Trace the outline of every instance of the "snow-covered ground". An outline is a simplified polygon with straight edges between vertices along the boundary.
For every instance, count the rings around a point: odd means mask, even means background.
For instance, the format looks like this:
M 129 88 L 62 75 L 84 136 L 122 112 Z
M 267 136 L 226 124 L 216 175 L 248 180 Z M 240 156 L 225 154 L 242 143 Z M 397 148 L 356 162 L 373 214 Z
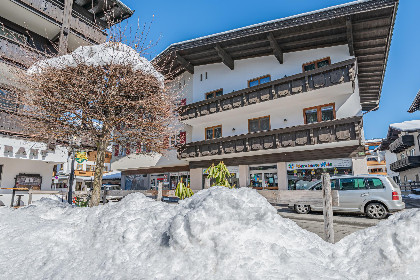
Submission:
M 420 209 L 412 209 L 397 214 L 375 226 L 348 236 L 334 245 L 325 242 L 316 235 L 302 229 L 292 221 L 281 217 L 267 201 L 254 190 L 246 188 L 233 190 L 219 187 L 201 191 L 176 206 L 152 200 L 140 194 L 128 195 L 122 202 L 93 208 L 76 208 L 57 201 L 44 200 L 34 205 L 16 210 L 4 207 L 0 208 L 0 274 L 2 279 L 420 279 Z

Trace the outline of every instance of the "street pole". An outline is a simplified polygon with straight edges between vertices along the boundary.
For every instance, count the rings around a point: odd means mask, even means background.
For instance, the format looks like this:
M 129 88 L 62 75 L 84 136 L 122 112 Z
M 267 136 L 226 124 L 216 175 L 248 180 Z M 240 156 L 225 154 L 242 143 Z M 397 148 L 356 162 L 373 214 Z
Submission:
M 71 169 L 69 178 L 69 182 L 68 199 L 68 203 L 72 205 L 72 191 L 74 179 L 74 170 L 75 158 L 75 154 L 74 147 L 72 147 L 72 154 L 71 165 Z
M 323 206 L 324 224 L 324 228 L 325 240 L 330 243 L 334 243 L 334 239 L 333 218 L 332 199 L 331 186 L 331 182 L 329 173 L 323 173 L 322 176 L 322 180 L 323 202 Z

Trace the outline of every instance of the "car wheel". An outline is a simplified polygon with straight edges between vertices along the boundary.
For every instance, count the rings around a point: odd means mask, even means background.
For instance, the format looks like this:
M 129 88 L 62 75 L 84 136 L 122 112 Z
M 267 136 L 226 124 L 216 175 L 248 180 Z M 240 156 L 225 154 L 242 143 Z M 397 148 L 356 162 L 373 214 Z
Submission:
M 310 212 L 310 206 L 308 205 L 303 205 L 299 204 L 294 206 L 295 211 L 299 214 L 306 214 Z
M 366 207 L 366 214 L 369 218 L 376 219 L 382 219 L 386 217 L 388 213 L 387 209 L 386 208 L 383 204 L 379 203 L 369 203 Z

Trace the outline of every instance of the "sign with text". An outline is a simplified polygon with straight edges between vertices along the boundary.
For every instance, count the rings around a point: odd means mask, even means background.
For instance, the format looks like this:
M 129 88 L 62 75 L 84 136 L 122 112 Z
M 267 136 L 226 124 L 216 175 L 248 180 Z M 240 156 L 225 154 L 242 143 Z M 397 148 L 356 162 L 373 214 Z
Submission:
M 332 168 L 343 167 L 348 168 L 352 167 L 352 160 L 349 158 L 346 158 L 342 159 L 336 159 L 322 160 L 318 160 L 302 162 L 291 162 L 287 163 L 287 170 L 309 169 L 326 168 Z

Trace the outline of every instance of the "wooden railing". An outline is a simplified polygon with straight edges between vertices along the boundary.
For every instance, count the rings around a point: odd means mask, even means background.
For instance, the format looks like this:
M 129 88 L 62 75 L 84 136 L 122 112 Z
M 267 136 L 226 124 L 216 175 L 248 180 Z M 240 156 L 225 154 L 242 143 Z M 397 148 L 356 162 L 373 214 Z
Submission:
M 12 61 L 20 66 L 25 67 L 32 65 L 35 61 L 39 60 L 44 59 L 47 53 L 29 46 L 23 46 L 22 44 L 7 38 L 0 36 L 0 57 Z
M 401 152 L 406 149 L 414 145 L 414 137 L 415 136 L 407 134 L 409 135 L 403 135 L 398 138 L 393 142 L 389 145 L 389 150 L 393 153 L 397 153 Z
M 344 83 L 354 81 L 356 72 L 355 69 L 355 59 L 351 59 L 345 61 L 313 70 L 276 80 L 260 85 L 236 91 L 214 98 L 190 104 L 181 108 L 181 119 L 184 120 L 200 117 L 215 113 L 229 110 L 267 101 L 283 97 L 327 87 Z
M 360 140 L 362 124 L 362 117 L 347 118 L 297 126 L 241 135 L 202 141 L 189 143 L 183 146 L 178 149 L 178 155 L 181 159 L 210 156 L 274 149 L 337 142 L 353 140 Z
M 25 126 L 24 123 L 18 116 L 10 114 L 6 112 L 0 112 L 0 133 L 4 133 L 9 134 L 26 136 L 31 134 L 29 129 L 28 126 Z
M 62 24 L 63 20 L 63 12 L 64 8 L 63 4 L 59 1 L 43 0 L 12 0 L 15 2 L 25 6 L 33 9 L 51 19 L 61 24 Z M 72 14 L 73 15 L 70 20 L 70 26 L 75 32 L 87 37 L 97 43 L 101 43 L 105 41 L 106 37 L 103 32 L 103 31 L 98 28 L 97 24 L 84 17 L 80 14 L 73 11 Z
M 390 164 L 390 169 L 395 172 L 399 172 L 414 168 L 419 167 L 420 167 L 420 156 L 408 156 L 403 159 L 402 159 Z

